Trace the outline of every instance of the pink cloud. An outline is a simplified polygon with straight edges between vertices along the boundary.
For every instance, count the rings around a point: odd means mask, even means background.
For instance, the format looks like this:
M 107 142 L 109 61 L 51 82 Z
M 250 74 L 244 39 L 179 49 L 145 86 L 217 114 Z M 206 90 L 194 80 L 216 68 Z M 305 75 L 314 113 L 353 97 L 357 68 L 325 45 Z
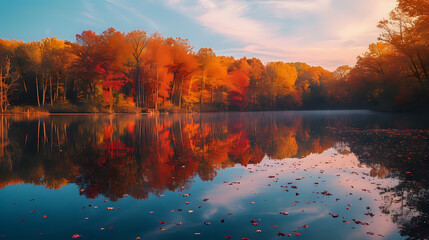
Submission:
M 222 50 L 223 54 L 240 54 L 250 56 L 256 54 L 269 61 L 275 60 L 290 61 L 304 61 L 314 65 L 321 65 L 332 70 L 337 66 L 345 64 L 354 65 L 357 55 L 362 54 L 370 43 L 376 41 L 379 33 L 376 27 L 378 21 L 386 17 L 395 4 L 396 0 L 351 0 L 346 3 L 342 0 L 289 0 L 281 1 L 277 0 L 265 1 L 222 0 L 218 1 L 210 0 L 166 0 L 167 4 L 172 8 L 193 19 L 199 24 L 213 32 L 221 35 L 242 45 L 242 47 L 229 52 L 227 48 Z M 254 12 L 264 12 L 266 17 L 256 16 Z

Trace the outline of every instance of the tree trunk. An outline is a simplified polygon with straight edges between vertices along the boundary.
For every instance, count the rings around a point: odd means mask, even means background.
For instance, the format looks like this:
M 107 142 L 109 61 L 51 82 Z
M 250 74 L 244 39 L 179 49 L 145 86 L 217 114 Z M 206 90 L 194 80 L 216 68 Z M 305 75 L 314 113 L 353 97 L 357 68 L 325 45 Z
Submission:
M 105 77 L 105 81 L 108 82 L 109 86 L 109 110 L 111 113 L 113 106 L 113 97 L 112 84 L 111 77 L 110 79 L 108 73 Z
M 183 81 L 184 75 L 182 75 L 180 87 L 179 94 L 179 100 L 178 104 L 180 110 L 181 107 L 182 97 Z
M 38 82 L 37 73 L 36 74 L 36 93 L 37 97 L 38 107 L 40 107 L 40 103 L 39 90 L 39 86 Z
M 159 92 L 159 76 L 158 65 L 156 65 L 156 94 L 155 105 L 155 109 L 157 109 L 158 105 L 157 107 Z
M 178 91 L 175 89 L 177 88 L 176 85 L 176 77 L 177 69 L 173 74 L 173 81 L 172 85 L 173 84 L 171 88 L 171 93 L 170 102 L 171 104 L 175 104 L 175 96 L 177 96 L 176 92 L 174 91 Z
M 53 101 L 52 88 L 52 77 L 51 74 L 49 79 L 50 89 L 50 105 L 52 106 L 53 105 Z
M 57 71 L 57 77 L 56 92 L 56 96 L 54 97 L 54 101 L 58 100 L 59 98 L 59 85 L 60 79 L 60 75 Z
M 203 70 L 202 80 L 202 84 L 200 98 L 200 112 L 202 112 L 203 104 L 203 94 L 205 86 L 205 67 Z
M 141 90 L 140 95 L 140 99 L 141 97 L 142 105 L 143 107 L 147 107 L 147 104 L 145 92 L 145 79 L 144 77 L 141 85 L 142 92 Z M 150 73 L 151 66 L 151 64 L 149 69 L 148 74 Z
M 2 68 L 0 68 L 0 111 L 3 112 L 3 100 L 4 102 L 3 97 L 3 75 Z
M 113 97 L 112 84 L 110 84 L 109 90 L 110 96 L 110 100 L 109 107 L 110 111 L 112 111 L 113 105 Z
M 416 54 L 418 55 L 419 61 L 422 68 L 425 76 L 426 76 L 426 80 L 428 80 L 429 82 L 429 76 L 425 66 L 422 59 L 420 55 L 420 53 Z
M 190 97 L 192 86 L 194 76 L 192 76 L 190 82 L 188 90 L 188 94 Z
M 42 106 L 45 106 L 45 102 L 46 94 L 47 87 L 45 87 L 45 84 L 42 84 Z
M 213 91 L 214 89 L 212 84 L 211 89 L 211 102 L 213 105 Z
M 137 58 L 136 64 L 137 65 L 136 68 L 135 76 L 136 74 L 135 80 L 135 84 L 136 94 L 135 98 L 136 102 L 136 107 L 140 107 L 140 101 L 139 103 L 140 97 L 140 93 L 139 78 L 140 68 L 138 59 Z
M 63 100 L 65 103 L 66 99 L 67 90 L 66 83 L 66 78 L 68 77 L 64 77 L 63 90 L 64 90 L 63 95 Z
M 419 81 L 420 84 L 423 89 L 424 87 L 424 85 L 417 67 L 414 61 L 414 60 L 411 55 L 408 55 L 411 61 L 412 65 L 412 70 Z

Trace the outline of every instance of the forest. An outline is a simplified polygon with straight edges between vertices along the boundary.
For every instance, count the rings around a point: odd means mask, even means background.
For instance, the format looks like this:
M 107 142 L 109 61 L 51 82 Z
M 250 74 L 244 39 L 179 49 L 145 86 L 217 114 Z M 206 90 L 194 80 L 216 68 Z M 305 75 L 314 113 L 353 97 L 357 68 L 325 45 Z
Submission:
M 136 30 L 126 33 L 110 28 L 99 34 L 90 30 L 77 34 L 75 42 L 65 41 L 52 37 L 33 42 L 0 39 L 0 112 L 22 112 L 31 111 L 54 112 L 149 112 L 157 111 L 178 112 L 233 111 L 283 110 L 294 109 L 348 109 L 361 108 L 385 111 L 426 111 L 429 98 L 429 1 L 411 0 L 399 0 L 396 8 L 391 12 L 390 17 L 379 22 L 380 38 L 370 45 L 365 53 L 358 57 L 355 66 L 340 65 L 333 73 L 319 66 L 313 66 L 300 62 L 286 63 L 281 61 L 264 63 L 258 58 L 238 58 L 217 55 L 210 47 L 195 50 L 188 39 L 165 37 L 156 32 L 149 35 L 145 30 Z

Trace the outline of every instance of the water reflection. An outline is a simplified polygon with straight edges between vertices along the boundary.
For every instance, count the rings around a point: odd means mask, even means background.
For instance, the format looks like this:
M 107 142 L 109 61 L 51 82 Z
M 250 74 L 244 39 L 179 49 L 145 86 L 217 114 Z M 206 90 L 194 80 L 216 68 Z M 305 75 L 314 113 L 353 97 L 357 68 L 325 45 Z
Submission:
M 208 193 L 212 204 L 227 205 L 244 195 L 262 191 L 267 184 L 267 174 L 278 175 L 291 170 L 303 170 L 312 175 L 323 173 L 337 177 L 339 169 L 352 174 L 339 177 L 337 188 L 345 187 L 347 191 L 367 189 L 376 185 L 374 194 L 383 196 L 382 213 L 401 228 L 401 234 L 411 237 L 422 238 L 429 236 L 428 223 L 429 209 L 427 200 L 429 196 L 427 182 L 429 151 L 429 134 L 424 119 L 410 119 L 406 117 L 364 112 L 280 112 L 276 113 L 240 113 L 195 115 L 107 116 L 100 115 L 78 116 L 53 116 L 32 119 L 24 116 L 1 117 L 0 174 L 0 188 L 21 183 L 29 183 L 55 190 L 74 182 L 79 188 L 79 193 L 93 200 L 101 195 L 115 202 L 127 195 L 137 199 L 147 199 L 150 194 L 161 196 L 166 191 L 191 189 L 193 178 L 198 177 L 204 181 L 212 181 L 221 169 L 231 168 L 237 165 L 245 166 L 255 174 L 240 180 L 240 191 L 232 191 L 233 185 L 222 185 Z M 291 159 L 286 162 L 276 163 L 276 159 Z M 274 168 L 265 166 L 274 163 Z M 364 182 L 365 177 L 372 182 Z

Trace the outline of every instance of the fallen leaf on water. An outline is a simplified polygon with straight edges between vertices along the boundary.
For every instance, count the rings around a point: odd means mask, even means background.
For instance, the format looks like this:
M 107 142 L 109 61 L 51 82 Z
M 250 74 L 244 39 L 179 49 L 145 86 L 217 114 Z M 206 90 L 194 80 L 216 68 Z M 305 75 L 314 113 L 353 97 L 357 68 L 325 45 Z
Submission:
M 369 216 L 374 217 L 374 214 L 372 213 L 365 213 L 363 214 Z

